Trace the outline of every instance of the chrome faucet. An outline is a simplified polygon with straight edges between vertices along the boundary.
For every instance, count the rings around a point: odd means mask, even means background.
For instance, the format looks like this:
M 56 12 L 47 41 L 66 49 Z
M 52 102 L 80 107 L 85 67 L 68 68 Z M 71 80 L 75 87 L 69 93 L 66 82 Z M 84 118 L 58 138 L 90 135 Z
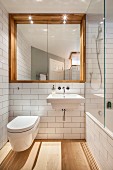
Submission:
M 65 94 L 65 87 L 61 88 L 63 89 L 63 94 Z

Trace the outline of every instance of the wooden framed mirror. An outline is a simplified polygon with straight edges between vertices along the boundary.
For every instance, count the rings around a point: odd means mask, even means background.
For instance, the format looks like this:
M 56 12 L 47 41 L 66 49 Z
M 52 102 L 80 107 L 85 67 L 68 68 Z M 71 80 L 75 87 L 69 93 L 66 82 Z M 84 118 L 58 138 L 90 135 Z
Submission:
M 9 81 L 12 82 L 52 82 L 86 82 L 86 15 L 84 14 L 27 14 L 9 14 Z M 72 67 L 72 63 L 69 67 L 69 54 L 75 54 L 78 47 L 79 61 L 79 74 L 76 76 L 72 75 L 72 72 L 74 72 L 75 67 Z M 27 42 L 23 43 L 23 38 L 21 41 L 19 40 L 23 37 L 30 42 L 30 46 L 27 46 Z M 30 74 L 27 78 L 23 75 L 25 71 Z M 23 72 L 20 77 L 19 71 L 23 71 Z M 79 41 L 79 45 L 77 48 L 76 45 Z M 23 63 L 26 68 L 22 68 Z M 20 35 L 19 31 L 21 31 L 21 38 Z M 26 51 L 22 48 L 25 47 Z M 23 55 L 25 60 L 22 59 Z M 38 55 L 41 58 L 37 58 Z M 33 56 L 34 52 L 36 54 Z M 22 60 L 20 62 L 20 57 Z M 47 67 L 46 71 L 44 69 Z M 63 17 L 66 16 L 66 19 Z M 43 29 L 43 33 L 41 32 Z M 42 57 L 46 56 L 46 58 Z M 25 57 L 26 54 L 26 59 Z

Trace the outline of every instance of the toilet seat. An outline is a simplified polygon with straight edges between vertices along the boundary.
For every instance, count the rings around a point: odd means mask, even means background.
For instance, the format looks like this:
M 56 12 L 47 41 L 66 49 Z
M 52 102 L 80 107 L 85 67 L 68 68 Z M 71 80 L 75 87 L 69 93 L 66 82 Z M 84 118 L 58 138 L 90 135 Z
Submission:
M 33 129 L 35 125 L 39 123 L 40 119 L 40 117 L 36 116 L 19 116 L 17 117 L 13 120 L 7 124 L 7 128 L 8 132 L 13 133 L 20 133 L 28 131 L 32 129 L 32 127 Z

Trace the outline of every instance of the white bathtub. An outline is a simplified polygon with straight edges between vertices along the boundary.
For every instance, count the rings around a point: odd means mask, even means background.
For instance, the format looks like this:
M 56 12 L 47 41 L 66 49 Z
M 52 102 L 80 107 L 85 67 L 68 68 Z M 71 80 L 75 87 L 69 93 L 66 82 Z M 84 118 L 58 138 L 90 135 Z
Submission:
M 106 134 L 108 134 L 113 140 L 113 110 L 112 109 L 110 110 L 111 109 L 106 109 L 105 122 L 105 126 L 104 128 L 104 124 L 101 123 L 98 119 L 94 117 L 91 113 L 87 112 L 85 113 L 101 128 L 102 129 L 103 129 Z
M 99 166 L 101 170 L 113 170 L 113 132 L 107 127 L 103 127 L 105 126 L 97 120 L 93 115 L 88 112 L 86 112 L 86 140 L 89 147 Z M 109 126 L 109 128 L 113 128 L 111 122 L 113 122 L 113 117 L 112 110 L 106 110 L 107 124 L 107 126 Z M 110 124 L 109 122 L 110 120 Z

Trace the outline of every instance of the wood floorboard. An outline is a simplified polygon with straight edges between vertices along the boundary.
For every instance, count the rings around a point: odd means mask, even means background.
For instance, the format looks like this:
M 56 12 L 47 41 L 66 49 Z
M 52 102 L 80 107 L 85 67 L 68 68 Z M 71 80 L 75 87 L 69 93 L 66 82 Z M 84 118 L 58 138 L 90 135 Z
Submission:
M 25 164 L 21 169 L 22 170 L 32 170 L 34 165 L 37 154 L 39 150 L 40 144 L 40 142 L 35 142 L 32 148 L 28 158 Z
M 61 142 L 42 142 L 41 148 L 39 154 L 35 167 L 33 170 L 61 170 Z
M 90 170 L 90 168 L 86 158 L 83 151 L 81 147 L 81 144 L 79 143 L 73 142 L 67 143 L 63 142 L 65 143 L 62 143 L 62 170 Z
M 3 161 L 0 165 L 0 170 L 20 170 L 25 164 L 29 156 L 31 150 L 33 146 L 33 144 L 28 150 L 21 152 L 15 152 L 11 150 L 10 153 L 9 155 L 8 153 L 8 155 Z
M 31 147 L 27 150 L 22 152 L 15 152 L 11 150 L 6 156 L 4 160 L 2 161 L 0 166 L 0 170 L 45 170 L 90 170 L 90 168 L 82 148 L 80 143 L 81 141 L 79 140 L 35 140 L 35 141 Z M 82 139 L 82 144 L 84 142 Z M 4 151 L 5 153 L 5 148 Z M 40 148 L 39 146 L 40 144 Z
M 11 146 L 9 142 L 7 142 L 4 147 L 0 150 L 0 165 L 2 163 L 6 156 L 10 153 L 11 149 Z

